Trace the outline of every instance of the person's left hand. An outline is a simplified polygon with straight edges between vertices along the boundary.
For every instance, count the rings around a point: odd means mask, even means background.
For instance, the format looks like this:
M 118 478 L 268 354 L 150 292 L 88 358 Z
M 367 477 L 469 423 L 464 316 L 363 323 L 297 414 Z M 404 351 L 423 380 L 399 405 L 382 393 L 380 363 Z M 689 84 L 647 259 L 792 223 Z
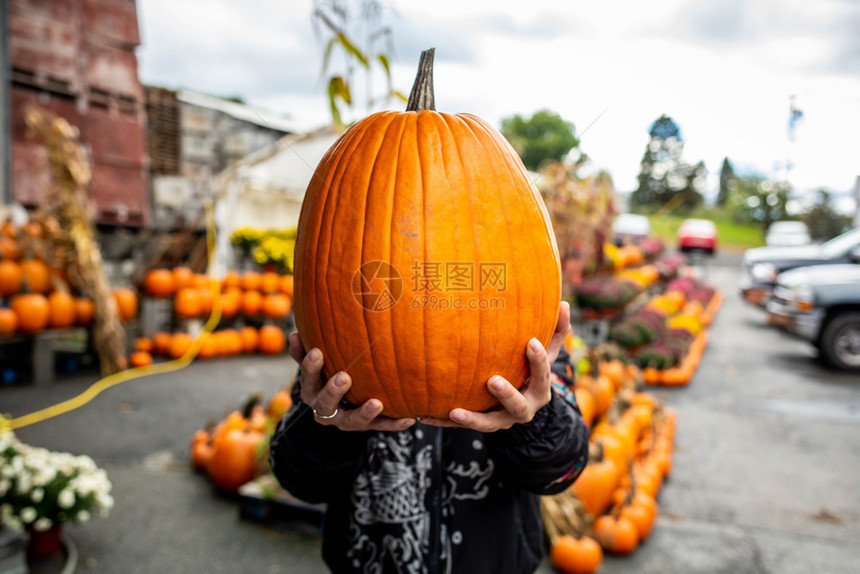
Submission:
M 509 428 L 518 423 L 526 423 L 531 421 L 537 411 L 551 400 L 551 365 L 557 357 L 566 336 L 570 330 L 570 309 L 568 303 L 562 302 L 559 308 L 559 314 L 555 331 L 546 350 L 535 337 L 528 343 L 526 354 L 529 361 L 530 376 L 519 391 L 510 382 L 500 376 L 492 376 L 487 383 L 488 391 L 499 399 L 500 407 L 484 412 L 475 412 L 460 408 L 456 408 L 451 411 L 448 419 L 422 418 L 421 422 L 435 426 L 468 428 L 482 432 L 491 432 Z

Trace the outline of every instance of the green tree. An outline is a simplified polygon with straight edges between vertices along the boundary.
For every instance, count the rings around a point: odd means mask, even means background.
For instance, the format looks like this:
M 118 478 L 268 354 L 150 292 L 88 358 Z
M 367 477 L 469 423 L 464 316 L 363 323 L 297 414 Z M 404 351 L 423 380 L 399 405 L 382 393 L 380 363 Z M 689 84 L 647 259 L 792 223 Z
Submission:
M 548 110 L 540 110 L 527 119 L 517 115 L 502 120 L 501 132 L 517 152 L 527 169 L 537 171 L 543 161 L 562 161 L 572 149 L 578 147 L 579 141 L 575 134 L 574 124 L 565 120 L 556 113 Z
M 790 188 L 787 184 L 770 180 L 760 174 L 750 174 L 748 175 L 736 175 L 725 204 L 735 221 L 761 224 L 763 229 L 767 229 L 771 222 L 786 218 L 786 206 L 790 196 Z
M 837 213 L 833 207 L 830 193 L 824 189 L 818 189 L 816 201 L 808 211 L 801 217 L 809 229 L 812 239 L 820 241 L 826 241 L 840 234 L 850 227 L 851 220 L 850 217 Z
M 635 210 L 654 211 L 666 206 L 688 212 L 701 204 L 703 199 L 699 190 L 706 172 L 703 161 L 693 165 L 685 163 L 682 158 L 684 144 L 678 125 L 668 116 L 664 114 L 653 123 L 649 129 L 650 138 L 641 161 L 637 188 L 631 195 L 631 208 Z
M 720 170 L 719 187 L 719 191 L 716 200 L 716 206 L 725 207 L 728 201 L 731 189 L 735 183 L 736 175 L 732 165 L 727 156 L 725 157 Z

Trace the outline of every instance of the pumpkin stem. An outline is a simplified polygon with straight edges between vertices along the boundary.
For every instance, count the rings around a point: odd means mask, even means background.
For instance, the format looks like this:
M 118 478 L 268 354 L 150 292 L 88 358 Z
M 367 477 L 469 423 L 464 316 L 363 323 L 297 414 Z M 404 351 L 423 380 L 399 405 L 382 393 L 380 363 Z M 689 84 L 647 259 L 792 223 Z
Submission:
M 247 420 L 251 418 L 252 413 L 255 406 L 259 405 L 262 400 L 261 393 L 256 392 L 251 394 L 243 406 L 241 413 L 243 418 Z
M 433 80 L 433 64 L 435 48 L 431 48 L 422 52 L 419 62 L 418 71 L 407 104 L 406 111 L 420 111 L 424 110 L 435 111 L 435 102 Z

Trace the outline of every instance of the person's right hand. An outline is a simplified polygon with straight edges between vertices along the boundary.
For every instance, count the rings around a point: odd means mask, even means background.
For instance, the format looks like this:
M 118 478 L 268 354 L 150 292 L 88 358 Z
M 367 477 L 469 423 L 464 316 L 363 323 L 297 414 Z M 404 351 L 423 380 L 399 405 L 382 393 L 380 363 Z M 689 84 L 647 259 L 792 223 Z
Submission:
M 346 372 L 339 372 L 326 382 L 322 381 L 322 370 L 324 363 L 324 357 L 320 349 L 315 348 L 305 353 L 299 334 L 293 331 L 289 336 L 290 354 L 300 365 L 302 370 L 301 385 L 301 400 L 313 409 L 315 421 L 322 425 L 333 426 L 346 431 L 364 431 L 369 430 L 402 431 L 416 423 L 414 418 L 396 419 L 380 415 L 384 407 L 378 399 L 372 398 L 355 408 L 344 409 L 340 403 L 353 383 Z

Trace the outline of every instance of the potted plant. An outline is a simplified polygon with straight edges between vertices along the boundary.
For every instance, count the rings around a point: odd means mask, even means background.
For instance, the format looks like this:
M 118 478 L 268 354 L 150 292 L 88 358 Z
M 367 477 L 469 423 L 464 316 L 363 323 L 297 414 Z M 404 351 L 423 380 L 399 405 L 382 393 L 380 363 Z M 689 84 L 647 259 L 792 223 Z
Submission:
M 11 430 L 0 430 L 0 524 L 24 530 L 29 534 L 28 551 L 32 556 L 45 555 L 57 552 L 61 547 L 62 525 L 68 521 L 87 522 L 96 512 L 105 516 L 114 503 L 110 493 L 112 486 L 105 471 L 97 466 L 91 457 L 84 455 L 76 456 L 69 453 L 57 452 L 28 445 L 20 441 Z

